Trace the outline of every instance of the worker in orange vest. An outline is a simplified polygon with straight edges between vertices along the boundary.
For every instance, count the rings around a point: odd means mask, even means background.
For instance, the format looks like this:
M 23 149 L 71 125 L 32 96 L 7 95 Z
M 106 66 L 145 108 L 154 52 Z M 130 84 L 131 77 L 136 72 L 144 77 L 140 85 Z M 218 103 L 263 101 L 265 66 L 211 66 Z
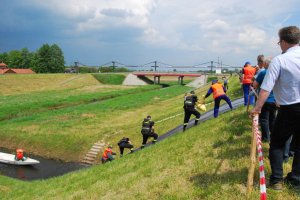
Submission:
M 109 161 L 113 161 L 114 159 L 113 155 L 116 155 L 116 153 L 112 151 L 112 147 L 113 149 L 112 145 L 109 145 L 105 150 L 102 156 L 101 160 L 103 164 Z
M 218 117 L 219 108 L 220 102 L 222 99 L 226 101 L 232 111 L 232 105 L 230 100 L 226 94 L 226 90 L 222 84 L 217 80 L 213 80 L 212 83 L 212 84 L 204 98 L 207 98 L 212 93 L 213 93 L 214 103 L 214 116 L 215 118 Z
M 246 106 L 248 103 L 248 97 L 249 99 L 249 104 L 253 105 L 254 103 L 254 96 L 252 95 L 249 96 L 250 90 L 250 86 L 252 85 L 254 76 L 256 72 L 256 69 L 253 67 L 252 67 L 250 62 L 246 62 L 243 69 L 242 70 L 242 86 L 244 94 L 244 105 Z
M 24 150 L 19 148 L 17 149 L 16 150 L 15 160 L 19 161 L 23 161 L 27 159 L 26 158 L 24 155 Z

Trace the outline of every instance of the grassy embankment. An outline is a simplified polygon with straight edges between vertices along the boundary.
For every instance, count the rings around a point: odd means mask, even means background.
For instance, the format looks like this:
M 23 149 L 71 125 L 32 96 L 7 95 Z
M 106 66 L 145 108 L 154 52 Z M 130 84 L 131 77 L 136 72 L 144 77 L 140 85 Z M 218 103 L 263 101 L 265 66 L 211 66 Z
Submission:
M 238 199 L 245 198 L 245 186 L 249 161 L 249 154 L 251 123 L 243 108 L 221 115 L 219 118 L 207 121 L 182 133 L 177 134 L 153 146 L 105 165 L 98 165 L 90 168 L 67 174 L 63 176 L 42 181 L 24 182 L 6 177 L 0 176 L 0 199 Z M 114 141 L 122 135 L 127 134 L 136 144 L 140 139 L 139 129 L 141 118 L 150 113 L 156 121 L 182 111 L 182 94 L 178 95 L 184 87 L 172 87 L 161 90 L 142 92 L 146 97 L 145 99 L 139 95 L 130 94 L 94 103 L 96 107 L 89 103 L 85 103 L 56 110 L 36 112 L 29 116 L 23 116 L 1 122 L 0 126 L 5 129 L 2 133 L 9 131 L 12 135 L 15 131 L 24 130 L 14 137 L 20 137 L 25 134 L 24 139 L 32 132 L 31 139 L 36 139 L 38 147 L 43 146 L 42 140 L 49 144 L 59 141 L 50 139 L 51 135 L 60 134 L 60 139 L 74 137 L 80 141 L 79 134 L 84 139 L 91 137 L 91 141 L 103 137 L 97 130 L 102 129 L 107 130 L 106 141 Z M 155 125 L 160 134 L 182 123 L 182 116 Z M 269 199 L 296 199 L 300 196 L 292 190 L 286 189 L 282 193 L 269 192 Z M 240 94 L 240 87 L 236 79 L 231 79 L 228 94 L 231 98 Z M 250 199 L 258 199 L 259 193 L 257 185 Z M 32 131 L 26 131 L 26 127 L 33 125 L 40 126 L 37 130 L 31 127 Z M 197 94 L 201 95 L 206 92 L 207 88 L 197 90 Z M 266 162 L 267 175 L 270 170 L 268 162 Z M 285 165 L 285 170 L 290 167 L 290 163 Z M 65 143 L 56 147 L 61 149 Z M 135 107 L 129 107 L 128 101 Z M 10 135 L 1 135 L 2 139 Z M 211 96 L 206 102 L 212 101 Z M 59 129 L 64 129 L 60 133 Z
M 42 181 L 25 182 L 5 177 L 0 177 L 0 199 L 7 199 L 213 199 L 245 199 L 246 189 L 247 170 L 249 165 L 249 153 L 251 124 L 244 108 L 239 109 L 219 116 L 219 118 L 207 121 L 182 133 L 178 133 L 169 138 L 143 150 L 107 164 L 94 166 L 90 168 L 67 174 L 63 176 Z M 281 192 L 268 191 L 269 199 L 281 199 L 290 200 L 299 198 L 299 193 L 289 189 L 285 189 Z M 259 199 L 258 174 L 256 172 L 256 185 L 250 199 Z M 266 164 L 266 170 L 268 175 L 270 170 L 268 161 Z M 289 168 L 291 164 L 286 164 L 284 168 Z
M 0 97 L 1 105 L 0 124 L 1 128 L 0 133 L 1 138 L 0 145 L 7 148 L 12 149 L 21 146 L 28 152 L 52 158 L 68 161 L 80 161 L 95 141 L 104 139 L 106 143 L 116 144 L 119 139 L 124 136 L 130 137 L 136 146 L 140 144 L 141 137 L 140 132 L 140 125 L 141 121 L 146 115 L 151 114 L 156 122 L 157 121 L 179 113 L 183 113 L 182 106 L 182 94 L 189 88 L 176 85 L 171 81 L 172 87 L 161 89 L 157 86 L 130 87 L 118 86 L 105 86 L 98 83 L 93 83 L 90 76 L 85 75 L 83 84 L 75 84 L 71 82 L 75 80 L 78 81 L 77 75 L 70 77 L 66 80 L 62 79 L 53 83 L 53 76 L 48 75 L 49 84 L 49 91 L 42 90 L 38 92 L 34 86 L 30 91 L 30 87 L 22 94 L 8 95 Z M 171 120 L 165 121 L 156 125 L 156 131 L 160 134 L 164 133 L 169 130 L 182 123 L 182 115 Z M 40 75 L 34 75 L 31 80 L 37 82 L 33 86 L 37 84 L 46 86 L 47 79 L 45 75 L 41 75 L 44 79 L 39 78 Z M 233 80 L 233 86 L 229 92 L 229 97 L 240 90 L 236 88 Z M 209 86 L 207 86 L 196 91 L 200 96 L 205 93 Z M 12 92 L 18 85 L 18 75 L 15 81 L 11 86 Z M 73 86 L 68 88 L 59 87 L 63 83 L 67 83 Z M 57 79 L 66 77 L 64 75 L 57 75 Z M 206 102 L 213 101 L 210 96 Z M 13 80 L 11 75 L 9 79 Z M 53 88 L 59 88 L 54 91 Z M 211 104 L 208 108 L 212 108 Z
M 173 97 L 183 93 L 188 88 L 175 85 L 169 88 L 162 89 L 158 86 L 128 87 L 122 86 L 105 86 L 97 84 L 91 84 L 87 86 L 81 87 L 80 84 L 75 87 L 63 89 L 61 82 L 70 84 L 75 79 L 72 76 L 69 80 L 57 81 L 57 87 L 50 78 L 51 86 L 49 91 L 42 90 L 38 91 L 39 88 L 29 89 L 20 94 L 0 96 L 0 101 L 3 102 L 0 106 L 1 112 L 1 120 L 0 124 L 1 128 L 0 135 L 2 139 L 0 145 L 10 149 L 14 149 L 18 146 L 22 146 L 28 152 L 53 158 L 69 161 L 79 161 L 92 145 L 96 141 L 103 139 L 107 142 L 115 144 L 120 137 L 125 136 L 131 137 L 136 143 L 140 143 L 140 125 L 141 121 L 146 115 L 151 114 L 155 117 L 162 118 L 169 114 L 169 111 L 162 113 L 159 107 L 164 100 L 169 100 Z M 11 85 L 13 91 L 18 82 L 14 79 L 15 83 Z M 152 114 L 151 107 L 157 107 Z M 34 75 L 33 80 L 41 80 Z M 8 78 L 13 80 L 13 75 Z M 53 88 L 59 88 L 54 91 Z M 91 77 L 84 77 L 88 79 Z

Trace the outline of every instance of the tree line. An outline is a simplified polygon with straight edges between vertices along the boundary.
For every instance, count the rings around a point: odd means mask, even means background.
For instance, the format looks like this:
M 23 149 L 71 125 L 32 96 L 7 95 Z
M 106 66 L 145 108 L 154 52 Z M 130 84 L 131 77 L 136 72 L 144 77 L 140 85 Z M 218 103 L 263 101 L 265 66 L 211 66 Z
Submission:
M 1 61 L 7 64 L 9 68 L 24 68 L 22 69 L 30 68 L 37 73 L 59 73 L 64 72 L 65 68 L 65 62 L 63 53 L 60 47 L 56 44 L 48 45 L 50 44 L 44 44 L 35 52 L 30 52 L 27 48 L 23 48 L 20 50 L 13 50 L 8 52 L 0 53 L 0 61 Z

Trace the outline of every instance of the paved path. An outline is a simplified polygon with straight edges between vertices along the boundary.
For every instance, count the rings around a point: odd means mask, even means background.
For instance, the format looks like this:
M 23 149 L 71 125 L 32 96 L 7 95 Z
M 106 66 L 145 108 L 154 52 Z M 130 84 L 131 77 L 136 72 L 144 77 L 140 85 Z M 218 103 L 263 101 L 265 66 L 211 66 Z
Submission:
M 180 125 L 175 128 L 162 135 L 159 136 L 157 142 L 161 141 L 178 132 L 182 132 L 183 131 L 183 127 L 184 126 Z M 211 110 L 207 112 L 202 114 L 201 115 L 198 126 L 202 124 L 200 123 L 203 122 L 209 119 L 213 118 L 213 110 Z M 239 98 L 239 99 L 232 101 L 233 110 L 241 106 L 243 106 L 244 102 L 243 98 Z M 230 109 L 228 105 L 227 104 L 223 104 L 219 109 L 219 114 L 221 114 L 230 111 Z M 191 119 L 193 120 L 190 120 L 187 126 L 187 129 L 193 127 L 195 119 Z M 152 142 L 148 142 L 145 146 L 145 148 L 148 146 L 152 145 Z M 141 150 L 141 148 L 137 148 L 132 152 L 135 152 Z

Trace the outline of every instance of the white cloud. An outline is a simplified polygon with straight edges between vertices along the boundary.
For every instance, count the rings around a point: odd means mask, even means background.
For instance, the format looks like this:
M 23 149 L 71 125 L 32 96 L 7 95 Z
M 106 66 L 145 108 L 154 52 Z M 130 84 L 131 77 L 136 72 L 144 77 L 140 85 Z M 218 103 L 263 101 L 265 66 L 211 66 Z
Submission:
M 234 55 L 240 58 L 251 55 L 259 53 L 273 54 L 278 52 L 276 44 L 278 29 L 292 21 L 299 24 L 298 20 L 292 20 L 300 13 L 297 0 L 267 0 L 263 1 L 255 0 L 250 3 L 237 0 L 226 0 L 226 4 L 219 1 L 195 0 L 83 0 L 49 0 L 45 1 L 39 0 L 10 0 L 15 4 L 28 10 L 29 14 L 33 8 L 37 15 L 42 13 L 40 21 L 51 21 L 51 28 L 41 26 L 35 27 L 35 19 L 23 17 L 14 18 L 17 12 L 12 12 L 10 18 L 5 12 L 4 17 L 13 20 L 22 18 L 22 24 L 26 24 L 27 29 L 47 30 L 47 36 L 51 35 L 48 31 L 55 30 L 55 36 L 63 33 L 62 39 L 68 37 L 68 43 L 80 46 L 86 44 L 85 48 L 103 46 L 124 45 L 124 50 L 129 46 L 133 49 L 148 49 L 147 56 L 157 50 L 167 52 L 183 52 L 190 57 L 196 58 L 200 55 L 206 55 L 230 57 Z M 7 20 L 10 29 L 17 25 Z M 169 55 L 172 59 L 180 56 Z M 22 26 L 18 26 L 19 30 L 22 30 Z M 10 9 L 14 11 L 14 5 Z

